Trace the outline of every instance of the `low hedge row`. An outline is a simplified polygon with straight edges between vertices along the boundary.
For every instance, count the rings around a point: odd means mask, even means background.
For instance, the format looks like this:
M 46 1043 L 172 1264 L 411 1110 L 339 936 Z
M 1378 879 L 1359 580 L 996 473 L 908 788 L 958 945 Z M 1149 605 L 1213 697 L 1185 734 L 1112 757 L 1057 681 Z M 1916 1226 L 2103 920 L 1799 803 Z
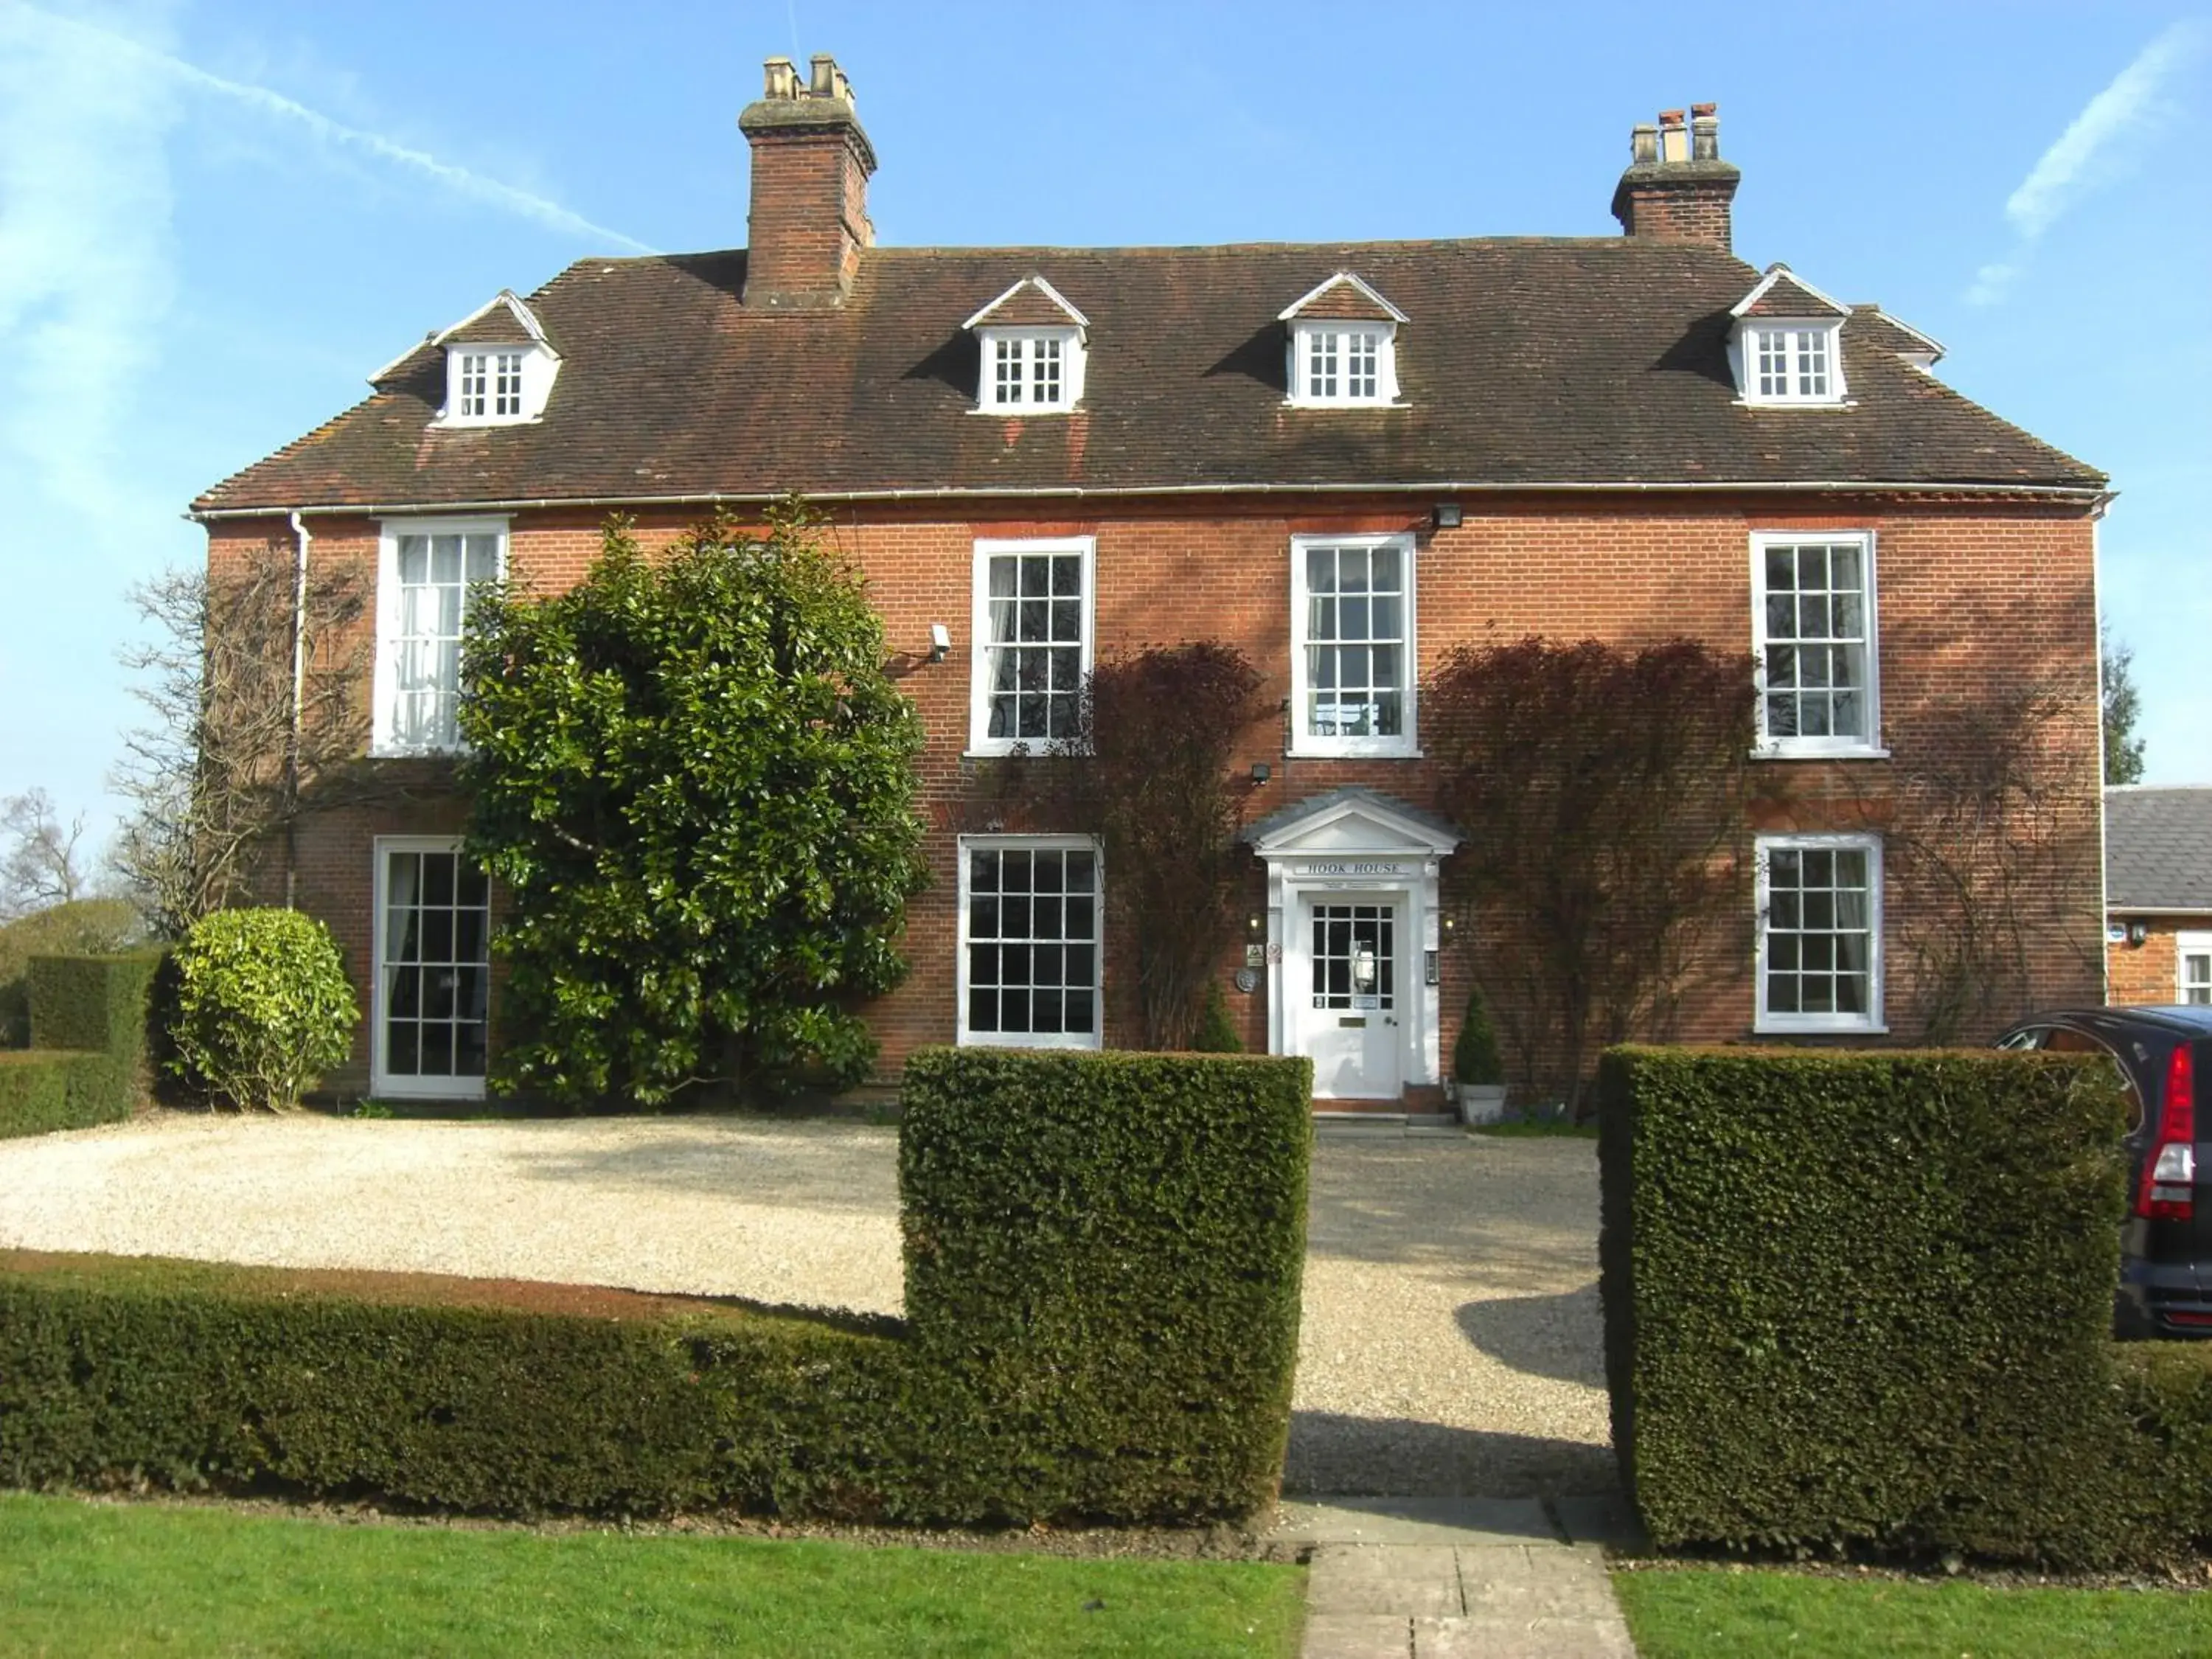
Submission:
M 156 1484 L 364 1497 L 467 1512 L 647 1514 L 715 1507 L 894 1522 L 1183 1522 L 1244 1514 L 1273 1494 L 1281 1468 L 1295 1357 L 1310 1124 L 1305 1062 L 1237 1058 L 963 1054 L 920 1055 L 910 1069 L 901 1151 L 909 1321 L 861 1320 L 611 1291 L 386 1275 L 310 1273 L 170 1261 L 0 1253 L 0 1486 Z
M 1119 1520 L 1188 1519 L 1246 1513 L 1273 1499 L 1282 1469 L 1296 1358 L 1312 1124 L 1310 1061 L 1269 1056 L 1016 1052 L 939 1048 L 915 1054 L 905 1070 L 900 1164 L 908 1311 L 916 1345 L 975 1431 L 963 1441 L 964 1510 L 1000 1510 L 1000 1517 L 1069 1512 Z
M 151 951 L 100 957 L 40 957 L 31 958 L 27 975 L 32 1048 L 0 1052 L 0 1138 L 36 1134 L 121 1120 L 129 1115 L 144 1088 L 149 996 L 162 957 Z
M 1823 1550 L 1861 1547 L 2085 1566 L 2143 1560 L 2185 1549 L 2203 1529 L 2212 1403 L 2201 1370 L 2154 1357 L 2115 1370 L 2110 1331 L 2124 1187 L 2123 1103 L 2108 1064 L 2073 1055 L 1628 1048 L 1608 1053 L 1601 1069 L 1602 1282 L 1616 1451 L 1648 1530 L 1659 1545 Z M 2152 1479 L 2161 1447 L 2174 1466 Z

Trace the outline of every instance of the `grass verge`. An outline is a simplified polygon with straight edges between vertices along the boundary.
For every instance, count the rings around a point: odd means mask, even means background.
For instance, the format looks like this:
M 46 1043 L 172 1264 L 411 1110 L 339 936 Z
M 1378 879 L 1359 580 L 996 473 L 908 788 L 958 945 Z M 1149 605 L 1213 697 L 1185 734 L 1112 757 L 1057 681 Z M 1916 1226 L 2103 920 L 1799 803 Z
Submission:
M 2052 1659 L 2053 1656 L 2096 1654 L 2102 1659 L 2173 1659 L 2212 1653 L 2212 1595 L 2184 1591 L 1992 1586 L 1968 1582 L 1834 1577 L 1781 1571 L 1718 1567 L 1615 1573 L 1612 1581 L 1641 1659 Z
M 919 1656 L 1291 1656 L 1303 1621 L 1299 1570 L 1252 1563 L 1104 1560 L 762 1540 L 339 1523 L 228 1510 L 0 1493 L 0 1589 L 8 1653 L 52 1656 L 473 1654 Z

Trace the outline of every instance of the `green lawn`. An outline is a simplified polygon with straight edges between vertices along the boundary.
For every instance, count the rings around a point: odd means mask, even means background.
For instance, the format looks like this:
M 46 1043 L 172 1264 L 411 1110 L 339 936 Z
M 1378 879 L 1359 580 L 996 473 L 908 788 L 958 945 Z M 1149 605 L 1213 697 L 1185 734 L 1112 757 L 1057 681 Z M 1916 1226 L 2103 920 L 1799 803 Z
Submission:
M 2212 1653 L 2212 1593 L 1989 1587 L 1962 1581 L 1843 1579 L 1784 1571 L 1717 1568 L 1615 1573 L 1612 1580 L 1642 1659 L 1861 1659 L 1907 1656 L 1921 1659 L 2063 1659 L 2066 1656 L 2097 1656 L 2097 1659 L 2201 1659 Z
M 0 1650 L 11 1655 L 559 1655 L 1087 1656 L 1293 1656 L 1302 1622 L 1303 1573 L 1297 1568 L 1243 1563 L 1099 1560 L 743 1539 L 346 1524 L 188 1508 L 0 1493 Z

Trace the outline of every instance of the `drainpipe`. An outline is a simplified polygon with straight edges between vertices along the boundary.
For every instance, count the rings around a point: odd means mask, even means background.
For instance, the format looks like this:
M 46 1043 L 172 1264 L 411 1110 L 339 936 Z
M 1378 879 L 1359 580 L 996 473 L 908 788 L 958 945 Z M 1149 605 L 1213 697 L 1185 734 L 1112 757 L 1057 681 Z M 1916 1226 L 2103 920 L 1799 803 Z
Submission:
M 306 627 L 305 615 L 311 536 L 301 511 L 289 514 L 296 546 L 292 622 L 292 667 L 291 701 L 285 765 L 285 855 L 284 902 L 287 908 L 296 908 L 296 819 L 299 807 L 301 753 L 303 739 Z

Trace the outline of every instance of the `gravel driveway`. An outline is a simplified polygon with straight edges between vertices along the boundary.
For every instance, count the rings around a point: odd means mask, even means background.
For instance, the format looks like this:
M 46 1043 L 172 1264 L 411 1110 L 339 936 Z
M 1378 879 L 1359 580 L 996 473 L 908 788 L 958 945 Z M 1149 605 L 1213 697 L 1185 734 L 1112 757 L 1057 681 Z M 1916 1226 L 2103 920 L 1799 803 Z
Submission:
M 894 1313 L 901 1307 L 894 1129 L 837 1121 L 673 1118 L 434 1122 L 295 1117 L 243 1119 L 167 1114 L 97 1129 L 0 1143 L 0 1246 L 181 1255 L 279 1265 L 366 1267 L 574 1281 Z M 1510 1494 L 1603 1490 L 1612 1480 L 1595 1285 L 1596 1173 L 1587 1140 L 1323 1139 L 1316 1148 L 1295 1423 L 1285 1484 L 1291 1492 Z

